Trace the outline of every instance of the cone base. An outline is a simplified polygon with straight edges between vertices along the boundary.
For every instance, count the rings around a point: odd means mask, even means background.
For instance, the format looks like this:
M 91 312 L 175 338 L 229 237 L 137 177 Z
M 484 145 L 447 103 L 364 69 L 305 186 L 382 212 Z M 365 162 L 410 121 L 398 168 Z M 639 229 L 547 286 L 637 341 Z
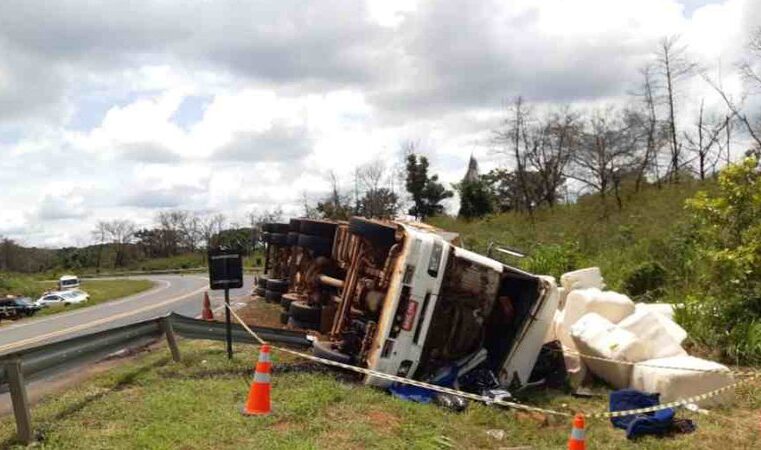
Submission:
M 241 409 L 241 414 L 245 416 L 265 416 L 270 415 L 272 411 L 263 412 L 255 411 L 248 411 L 244 405 Z

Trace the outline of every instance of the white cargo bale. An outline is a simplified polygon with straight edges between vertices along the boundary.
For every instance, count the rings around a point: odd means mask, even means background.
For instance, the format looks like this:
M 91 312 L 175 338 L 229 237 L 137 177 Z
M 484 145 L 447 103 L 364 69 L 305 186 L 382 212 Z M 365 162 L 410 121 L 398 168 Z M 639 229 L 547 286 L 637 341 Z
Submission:
M 662 323 L 665 320 L 669 320 L 656 313 L 640 309 L 622 320 L 618 325 L 621 328 L 630 332 L 639 338 L 643 343 L 646 349 L 646 354 L 643 359 L 652 359 L 676 356 L 687 356 L 687 352 L 681 347 L 680 342 L 676 340 Z
M 571 335 L 576 346 L 581 353 L 590 357 L 582 356 L 583 361 L 593 373 L 618 389 L 628 387 L 632 370 L 632 364 L 622 364 L 617 361 L 634 363 L 642 360 L 646 353 L 646 349 L 642 341 L 629 331 L 624 330 L 600 315 L 595 313 L 589 313 L 576 322 L 571 329 Z M 593 357 L 609 359 L 617 362 L 597 360 Z
M 648 311 L 660 314 L 672 320 L 674 319 L 674 305 L 667 303 L 643 303 L 639 302 L 634 304 L 637 311 L 643 310 L 644 311 Z
M 715 390 L 733 383 L 733 376 L 727 367 L 718 363 L 689 356 L 677 356 L 643 361 L 635 365 L 631 377 L 631 388 L 652 393 L 659 393 L 661 402 L 666 403 L 699 395 Z M 732 402 L 734 395 L 732 389 L 717 396 L 694 403 L 704 407 Z
M 567 296 L 570 291 L 562 287 L 559 287 L 558 290 L 559 294 L 559 298 L 558 309 L 564 309 Z
M 563 348 L 564 364 L 568 374 L 569 384 L 575 388 L 581 385 L 587 373 L 587 369 L 585 365 L 578 354 L 578 350 L 570 334 L 569 328 L 564 326 L 565 311 L 558 311 L 555 317 L 555 335 L 560 342 Z
M 660 323 L 674 340 L 680 344 L 687 338 L 687 332 L 673 320 L 674 314 L 674 309 L 675 305 L 663 303 L 645 304 L 647 303 L 635 303 L 635 311 L 647 311 L 654 312 Z
M 560 276 L 560 285 L 568 291 L 576 289 L 592 288 L 603 289 L 605 285 L 599 267 L 591 267 L 566 273 Z
M 587 289 L 578 289 L 570 292 L 566 298 L 565 315 L 563 325 L 568 329 L 580 318 L 585 314 L 593 312 L 599 314 L 613 323 L 617 323 L 635 311 L 634 303 L 625 295 L 610 291 L 601 291 L 596 288 L 589 288 Z

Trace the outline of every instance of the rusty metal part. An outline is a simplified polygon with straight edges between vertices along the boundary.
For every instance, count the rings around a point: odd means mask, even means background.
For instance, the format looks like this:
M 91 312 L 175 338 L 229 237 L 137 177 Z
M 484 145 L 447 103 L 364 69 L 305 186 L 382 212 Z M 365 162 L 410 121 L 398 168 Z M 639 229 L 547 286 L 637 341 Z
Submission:
M 359 355 L 359 360 L 363 362 L 366 360 L 368 354 L 373 342 L 377 325 L 375 322 L 371 321 L 366 324 L 365 336 L 363 338 Z
M 337 336 L 343 328 L 349 311 L 351 307 L 351 302 L 354 290 L 357 282 L 359 269 L 359 263 L 362 257 L 362 241 L 353 239 L 350 263 L 344 287 L 341 293 L 341 303 L 338 309 L 331 332 L 332 336 Z
M 342 280 L 325 275 L 319 275 L 318 278 L 320 282 L 324 285 L 330 286 L 335 288 L 342 289 L 344 286 L 344 281 Z
M 390 249 L 383 268 L 382 272 L 380 276 L 380 286 L 384 289 L 388 287 L 388 284 L 392 274 L 393 268 L 393 263 L 401 250 L 402 246 L 399 243 L 395 243 Z

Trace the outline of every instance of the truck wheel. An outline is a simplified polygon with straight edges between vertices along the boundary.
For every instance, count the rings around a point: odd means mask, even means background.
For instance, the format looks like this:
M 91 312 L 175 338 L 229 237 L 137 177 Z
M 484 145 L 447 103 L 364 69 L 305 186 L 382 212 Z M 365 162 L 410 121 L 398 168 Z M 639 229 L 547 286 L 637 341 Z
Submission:
M 268 302 L 273 303 L 279 303 L 282 295 L 282 293 L 277 291 L 266 290 L 265 294 L 265 298 Z
M 266 295 L 266 291 L 265 287 L 261 286 L 257 286 L 254 290 L 256 296 L 263 297 Z
M 297 232 L 289 232 L 287 235 L 288 245 L 291 246 L 296 246 L 298 245 L 298 241 L 299 233 Z
M 276 279 L 272 278 L 267 280 L 266 285 L 266 289 L 270 291 L 274 291 L 283 293 L 287 291 L 289 285 L 288 281 L 280 279 Z
M 290 219 L 290 227 L 289 232 L 292 232 L 299 233 L 301 227 L 302 219 Z
M 269 233 L 268 240 L 264 241 L 273 245 L 284 246 L 288 246 L 288 235 L 281 233 Z
M 300 226 L 300 233 L 312 236 L 317 236 L 333 240 L 337 226 L 337 223 L 328 221 L 307 219 L 302 219 Z
M 290 306 L 292 302 L 297 301 L 298 301 L 298 297 L 296 294 L 290 293 L 286 293 L 281 296 L 280 304 L 282 308 L 283 307 L 286 312 L 289 311 Z
M 262 231 L 273 233 L 286 233 L 290 231 L 290 224 L 278 223 L 263 223 L 262 226 Z
M 360 236 L 368 240 L 374 244 L 384 247 L 391 247 L 396 241 L 396 227 L 379 222 L 357 217 L 352 217 L 349 223 L 349 232 L 355 235 Z
M 321 320 L 321 306 L 311 306 L 303 301 L 292 301 L 289 307 L 289 312 L 292 318 L 299 322 L 310 323 L 315 323 L 319 324 Z
M 290 317 L 288 313 L 284 311 L 280 313 L 280 323 L 284 325 L 287 325 Z
M 305 322 L 299 321 L 290 316 L 288 321 L 288 325 L 295 328 L 310 330 L 320 330 L 320 323 Z
M 337 362 L 345 364 L 351 364 L 352 360 L 351 356 L 335 350 L 332 343 L 328 341 L 314 341 L 312 349 L 313 355 L 317 357 Z
M 323 256 L 330 257 L 332 250 L 332 240 L 322 237 L 303 234 L 299 234 L 298 246 L 312 250 L 315 256 Z

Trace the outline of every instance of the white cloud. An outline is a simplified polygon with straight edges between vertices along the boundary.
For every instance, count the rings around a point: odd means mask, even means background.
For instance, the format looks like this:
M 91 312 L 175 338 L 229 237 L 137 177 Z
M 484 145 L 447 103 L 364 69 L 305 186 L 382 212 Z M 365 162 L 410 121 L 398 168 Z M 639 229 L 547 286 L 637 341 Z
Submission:
M 306 6 L 301 2 L 150 2 L 104 3 L 62 0 L 53 8 L 41 8 L 34 2 L 9 0 L 0 4 L 0 157 L 0 176 L 4 181 L 1 233 L 33 244 L 56 245 L 83 241 L 96 221 L 125 216 L 147 225 L 159 209 L 173 207 L 241 216 L 246 209 L 284 206 L 289 213 L 299 211 L 304 192 L 313 198 L 328 189 L 326 171 L 335 171 L 348 189 L 355 166 L 375 160 L 397 163 L 401 141 L 417 140 L 445 181 L 458 180 L 472 151 L 488 170 L 498 159 L 490 150 L 490 130 L 498 124 L 504 100 L 520 93 L 546 107 L 568 103 L 584 106 L 621 100 L 638 80 L 637 68 L 651 59 L 659 38 L 680 33 L 695 59 L 712 70 L 721 62 L 725 85 L 737 88 L 740 81 L 730 73 L 749 31 L 761 23 L 757 0 L 625 0 L 411 1 L 323 2 Z M 693 99 L 705 97 L 708 105 L 719 105 L 716 98 L 697 77 L 685 90 L 684 115 L 693 113 Z

